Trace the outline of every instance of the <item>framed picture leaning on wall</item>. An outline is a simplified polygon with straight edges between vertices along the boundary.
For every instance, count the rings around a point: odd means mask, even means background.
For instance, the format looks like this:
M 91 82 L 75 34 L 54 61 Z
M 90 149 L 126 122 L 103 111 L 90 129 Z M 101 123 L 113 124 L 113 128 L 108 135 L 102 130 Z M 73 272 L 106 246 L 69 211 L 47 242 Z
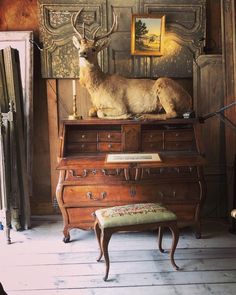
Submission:
M 131 55 L 146 55 L 161 56 L 163 48 L 163 41 L 165 29 L 165 15 L 147 14 L 138 15 L 137 14 L 132 15 L 131 30 Z

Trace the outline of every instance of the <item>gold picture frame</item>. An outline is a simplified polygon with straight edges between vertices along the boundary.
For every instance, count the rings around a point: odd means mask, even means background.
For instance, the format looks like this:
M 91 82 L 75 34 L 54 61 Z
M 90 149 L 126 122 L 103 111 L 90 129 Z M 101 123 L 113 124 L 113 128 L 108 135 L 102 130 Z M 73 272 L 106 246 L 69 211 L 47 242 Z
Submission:
M 132 14 L 131 29 L 131 54 L 134 55 L 157 56 L 161 56 L 163 51 L 163 42 L 165 30 L 165 15 L 159 14 Z

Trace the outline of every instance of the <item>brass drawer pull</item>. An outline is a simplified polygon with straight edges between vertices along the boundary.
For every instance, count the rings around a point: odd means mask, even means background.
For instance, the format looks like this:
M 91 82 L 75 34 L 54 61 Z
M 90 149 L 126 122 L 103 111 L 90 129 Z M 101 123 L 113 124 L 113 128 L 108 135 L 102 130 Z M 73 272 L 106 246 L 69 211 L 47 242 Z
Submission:
M 70 173 L 72 177 L 77 178 L 83 178 L 87 176 L 87 171 L 85 168 L 83 171 L 83 174 L 80 175 L 76 174 L 77 173 L 73 170 L 69 170 L 69 174 Z
M 113 170 L 102 169 L 102 173 L 106 176 L 116 176 L 120 174 L 121 173 L 121 169 L 111 169 Z
M 98 196 L 98 198 L 94 196 L 92 192 L 87 192 L 86 194 L 89 199 L 91 200 L 100 201 L 98 200 L 103 200 L 107 195 L 107 193 L 105 192 L 101 192 L 100 196 L 101 195 L 100 199 Z
M 84 139 L 86 138 L 86 135 L 83 134 L 82 136 L 81 134 L 81 138 Z
M 108 144 L 108 148 L 112 148 L 112 144 Z
M 107 137 L 109 140 L 111 138 L 111 134 L 108 134 Z

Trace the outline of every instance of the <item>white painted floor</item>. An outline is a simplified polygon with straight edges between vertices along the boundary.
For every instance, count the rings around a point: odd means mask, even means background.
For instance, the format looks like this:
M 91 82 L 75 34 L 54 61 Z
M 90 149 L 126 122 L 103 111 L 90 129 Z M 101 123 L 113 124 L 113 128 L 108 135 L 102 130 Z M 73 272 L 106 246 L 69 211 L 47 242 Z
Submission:
M 78 230 L 71 230 L 71 242 L 67 244 L 62 242 L 62 220 L 56 216 L 32 217 L 32 229 L 20 232 L 11 231 L 12 244 L 6 246 L 3 232 L 0 230 L 0 280 L 8 295 L 118 295 L 167 295 L 179 294 L 183 295 L 236 294 L 236 236 L 229 233 L 229 224 L 222 221 L 210 220 L 203 221 L 202 232 L 202 239 L 197 240 L 190 229 L 181 229 L 180 240 L 175 255 L 175 261 L 181 269 L 177 271 L 172 268 L 169 258 L 168 253 L 161 254 L 157 249 L 157 236 L 154 232 L 136 233 L 121 233 L 113 235 L 109 245 L 110 260 L 111 262 L 108 282 L 103 281 L 105 267 L 104 262 L 95 262 L 98 255 L 98 246 L 93 232 Z M 171 235 L 167 232 L 164 238 L 164 248 L 169 248 L 171 244 Z

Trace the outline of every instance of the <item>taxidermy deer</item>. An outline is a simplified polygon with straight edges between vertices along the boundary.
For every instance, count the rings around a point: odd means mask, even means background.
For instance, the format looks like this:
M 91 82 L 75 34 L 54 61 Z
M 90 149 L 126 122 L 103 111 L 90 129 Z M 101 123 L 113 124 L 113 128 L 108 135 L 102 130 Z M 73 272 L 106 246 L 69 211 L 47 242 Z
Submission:
M 109 32 L 102 35 L 96 36 L 100 27 L 96 28 L 91 39 L 85 36 L 85 28 L 83 23 L 83 36 L 75 26 L 82 9 L 72 16 L 71 20 L 72 26 L 78 37 L 73 36 L 73 43 L 78 50 L 80 71 L 80 81 L 82 85 L 86 87 L 91 97 L 93 108 L 89 110 L 89 116 L 96 116 L 100 118 L 111 119 L 126 119 L 132 117 L 136 117 L 142 119 L 155 119 L 162 120 L 182 116 L 185 112 L 190 111 L 192 99 L 188 93 L 178 84 L 173 80 L 169 78 L 160 78 L 156 80 L 146 79 L 129 79 L 116 74 L 107 74 L 102 71 L 98 64 L 97 56 L 99 52 L 109 45 L 109 36 L 116 31 L 118 24 L 117 17 L 113 11 L 113 23 Z

